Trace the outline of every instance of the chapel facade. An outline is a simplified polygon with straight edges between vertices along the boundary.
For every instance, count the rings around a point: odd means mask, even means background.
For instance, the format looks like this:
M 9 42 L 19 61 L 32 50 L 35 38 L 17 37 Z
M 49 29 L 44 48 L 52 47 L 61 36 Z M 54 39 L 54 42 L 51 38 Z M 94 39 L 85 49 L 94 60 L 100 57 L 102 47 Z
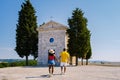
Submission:
M 56 56 L 59 57 L 60 53 L 63 49 L 63 48 L 67 48 L 68 37 L 66 33 L 66 31 L 68 28 L 68 27 L 64 25 L 57 22 L 50 20 L 52 21 L 50 21 L 43 25 L 39 26 L 37 30 L 38 30 L 38 65 L 47 65 L 48 59 L 48 50 L 50 49 L 54 49 L 55 51 Z

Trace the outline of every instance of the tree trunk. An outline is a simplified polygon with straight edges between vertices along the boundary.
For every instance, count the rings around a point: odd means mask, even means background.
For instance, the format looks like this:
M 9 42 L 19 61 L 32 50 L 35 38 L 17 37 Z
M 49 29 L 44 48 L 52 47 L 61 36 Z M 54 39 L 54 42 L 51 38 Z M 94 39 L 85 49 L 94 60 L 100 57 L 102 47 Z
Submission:
M 34 55 L 33 60 L 36 60 L 35 56 Z
M 70 56 L 70 65 L 72 65 L 72 56 Z
M 26 56 L 26 66 L 28 66 L 28 56 Z
M 78 66 L 78 56 L 76 54 L 76 66 Z
M 86 65 L 88 65 L 88 59 L 86 59 Z
M 32 59 L 35 60 L 36 60 L 36 58 Z
M 81 58 L 81 65 L 83 65 L 83 58 Z

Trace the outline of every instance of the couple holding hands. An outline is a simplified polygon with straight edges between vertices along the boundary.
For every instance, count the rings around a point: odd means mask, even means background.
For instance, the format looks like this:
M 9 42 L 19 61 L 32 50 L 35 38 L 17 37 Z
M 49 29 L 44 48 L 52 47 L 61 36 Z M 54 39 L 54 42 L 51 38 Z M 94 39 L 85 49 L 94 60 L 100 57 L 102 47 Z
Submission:
M 58 63 L 60 61 L 61 70 L 61 74 L 65 74 L 66 70 L 66 66 L 68 65 L 70 56 L 66 49 L 64 48 L 62 52 L 61 51 L 59 59 L 57 59 L 55 54 L 55 50 L 51 49 L 48 51 L 48 59 L 49 73 L 50 77 L 53 73 L 54 71 L 55 59 Z

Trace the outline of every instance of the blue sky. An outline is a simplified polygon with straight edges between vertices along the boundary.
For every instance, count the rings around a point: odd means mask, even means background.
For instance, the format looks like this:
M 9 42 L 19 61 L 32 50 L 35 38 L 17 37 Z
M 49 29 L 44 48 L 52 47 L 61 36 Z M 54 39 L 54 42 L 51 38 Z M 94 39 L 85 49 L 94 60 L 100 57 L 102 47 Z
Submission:
M 54 17 L 51 19 L 62 24 L 67 25 L 68 25 L 67 20 L 69 18 L 72 16 L 72 12 L 75 8 L 79 8 L 84 12 L 84 16 L 88 19 L 88 28 L 91 32 L 91 37 L 92 55 L 92 60 L 97 60 L 116 61 L 120 61 L 120 35 L 119 37 L 120 31 L 120 4 L 119 6 L 120 0 L 31 0 L 31 2 L 36 11 L 37 20 L 38 26 L 42 24 L 43 22 L 47 22 L 51 20 L 50 16 Z M 23 0 L 0 0 L 0 59 L 7 58 L 17 59 L 16 58 L 20 59 L 20 58 L 14 50 L 14 49 L 16 45 L 15 40 L 16 31 L 16 26 L 18 18 L 18 11 L 22 10 L 21 9 L 21 4 L 25 1 Z

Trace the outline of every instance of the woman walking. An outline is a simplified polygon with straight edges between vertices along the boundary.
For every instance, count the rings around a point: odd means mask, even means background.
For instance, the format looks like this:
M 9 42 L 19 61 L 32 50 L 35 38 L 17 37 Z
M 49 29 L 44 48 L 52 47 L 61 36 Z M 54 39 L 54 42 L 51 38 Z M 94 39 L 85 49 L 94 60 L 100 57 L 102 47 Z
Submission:
M 48 51 L 48 60 L 49 72 L 49 77 L 51 77 L 53 75 L 54 71 L 55 60 L 57 60 L 56 56 L 55 55 L 55 50 L 51 49 L 49 50 Z

